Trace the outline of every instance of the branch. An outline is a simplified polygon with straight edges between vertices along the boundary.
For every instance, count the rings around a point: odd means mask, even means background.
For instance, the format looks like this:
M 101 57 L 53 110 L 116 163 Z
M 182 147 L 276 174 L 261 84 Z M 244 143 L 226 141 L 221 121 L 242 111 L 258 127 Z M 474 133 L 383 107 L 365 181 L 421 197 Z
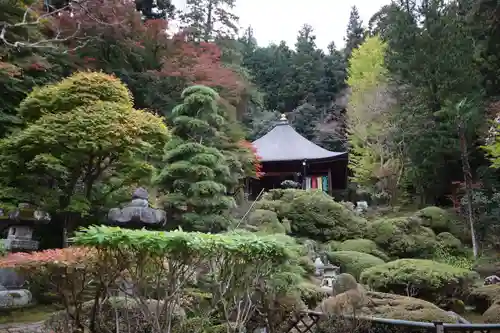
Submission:
M 80 30 L 80 23 L 77 24 L 77 28 L 72 35 L 65 37 L 61 37 L 62 31 L 58 30 L 54 38 L 45 39 L 35 42 L 26 42 L 18 41 L 12 42 L 8 40 L 6 35 L 9 29 L 24 28 L 41 24 L 51 17 L 60 15 L 65 11 L 71 11 L 72 3 L 80 5 L 77 1 L 72 1 L 67 6 L 39 15 L 35 9 L 34 11 L 33 6 L 27 7 L 23 15 L 22 21 L 17 23 L 0 22 L 1 27 L 0 34 L 0 40 L 6 45 L 10 47 L 17 48 L 25 47 L 36 48 L 50 47 L 54 49 L 54 43 L 60 42 L 64 42 L 76 37 Z M 38 16 L 36 20 L 30 20 L 30 16 Z
M 9 47 L 16 48 L 57 48 L 58 44 L 77 39 L 81 41 L 77 46 L 64 51 L 63 53 L 77 50 L 86 46 L 91 39 L 98 37 L 94 35 L 92 36 L 79 37 L 82 27 L 82 21 L 77 21 L 75 29 L 69 36 L 64 35 L 63 30 L 59 28 L 54 30 L 54 35 L 52 38 L 42 39 L 36 42 L 24 41 L 10 41 L 7 36 L 9 30 L 23 28 L 27 28 L 43 24 L 48 20 L 55 17 L 60 17 L 64 12 L 69 12 L 72 19 L 77 12 L 81 13 L 86 17 L 100 25 L 119 26 L 127 20 L 122 20 L 118 22 L 108 23 L 101 20 L 92 13 L 85 5 L 89 0 L 70 0 L 68 4 L 58 9 L 51 8 L 42 14 L 31 6 L 27 7 L 23 15 L 21 22 L 13 23 L 2 21 L 0 24 L 1 28 L 0 33 L 0 41 Z M 35 17 L 37 19 L 31 19 Z

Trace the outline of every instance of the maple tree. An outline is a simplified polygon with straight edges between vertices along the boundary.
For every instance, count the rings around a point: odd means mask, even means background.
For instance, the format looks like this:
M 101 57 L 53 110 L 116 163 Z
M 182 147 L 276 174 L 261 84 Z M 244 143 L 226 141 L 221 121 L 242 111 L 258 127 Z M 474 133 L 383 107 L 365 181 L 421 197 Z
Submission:
M 252 161 L 252 172 L 247 175 L 250 176 L 257 178 L 261 178 L 262 174 L 262 169 L 261 158 L 258 154 L 257 150 L 254 145 L 250 142 L 245 140 L 241 140 L 243 141 L 240 141 L 240 145 L 249 152 L 250 157 Z
M 245 87 L 244 81 L 238 74 L 229 68 L 225 67 L 221 60 L 222 53 L 220 49 L 216 44 L 208 42 L 203 42 L 197 43 L 186 41 L 182 33 L 174 38 L 175 50 L 171 56 L 165 58 L 163 63 L 162 74 L 182 78 L 188 84 L 204 85 L 219 90 L 222 96 L 230 100 L 236 100 Z

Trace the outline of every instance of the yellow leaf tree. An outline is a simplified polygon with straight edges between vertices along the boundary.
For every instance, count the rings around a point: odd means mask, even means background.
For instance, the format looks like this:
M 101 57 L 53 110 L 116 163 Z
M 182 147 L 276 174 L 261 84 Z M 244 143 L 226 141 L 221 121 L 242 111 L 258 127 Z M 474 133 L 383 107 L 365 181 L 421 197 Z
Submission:
M 390 200 L 394 199 L 402 164 L 398 158 L 397 147 L 388 144 L 388 138 L 392 130 L 391 126 L 390 115 L 396 104 L 391 92 L 384 61 L 386 45 L 378 36 L 368 38 L 358 49 L 354 50 L 349 63 L 348 76 L 348 82 L 351 92 L 347 113 L 347 120 L 348 136 L 351 150 L 350 159 L 350 167 L 353 172 L 353 179 L 360 187 L 374 195 Z

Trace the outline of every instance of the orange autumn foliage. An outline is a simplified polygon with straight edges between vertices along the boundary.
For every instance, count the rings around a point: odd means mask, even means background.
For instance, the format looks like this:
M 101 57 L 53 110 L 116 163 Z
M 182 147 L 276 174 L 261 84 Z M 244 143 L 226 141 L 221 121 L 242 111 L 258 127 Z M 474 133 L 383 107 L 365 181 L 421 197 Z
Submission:
M 82 247 L 69 247 L 62 249 L 54 249 L 41 251 L 37 251 L 29 253 L 11 253 L 0 259 L 0 268 L 37 268 L 42 266 L 53 265 L 61 267 L 76 267 L 81 265 L 83 266 L 95 257 L 95 250 L 93 249 Z

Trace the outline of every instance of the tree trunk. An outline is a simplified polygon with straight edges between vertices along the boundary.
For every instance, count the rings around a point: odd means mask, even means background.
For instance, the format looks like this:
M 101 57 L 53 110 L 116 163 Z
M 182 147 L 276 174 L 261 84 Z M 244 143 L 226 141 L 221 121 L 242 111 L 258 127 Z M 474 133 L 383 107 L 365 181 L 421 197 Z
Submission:
M 462 164 L 462 168 L 465 184 L 465 189 L 467 201 L 467 216 L 470 228 L 472 241 L 474 259 L 478 257 L 478 246 L 475 233 L 474 224 L 474 218 L 472 206 L 472 199 L 473 201 L 472 192 L 473 191 L 472 184 L 472 177 L 471 170 L 469 162 L 468 154 L 467 141 L 463 124 L 459 124 L 459 131 L 460 147 Z

